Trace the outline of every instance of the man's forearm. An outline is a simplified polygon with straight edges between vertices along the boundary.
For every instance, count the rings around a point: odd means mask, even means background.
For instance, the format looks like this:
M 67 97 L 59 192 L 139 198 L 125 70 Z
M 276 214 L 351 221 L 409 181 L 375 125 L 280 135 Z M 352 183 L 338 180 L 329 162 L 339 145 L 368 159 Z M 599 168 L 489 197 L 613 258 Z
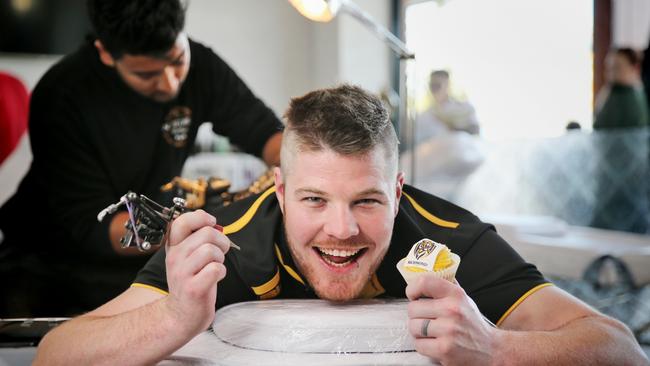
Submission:
M 590 316 L 574 320 L 557 329 L 549 331 L 515 331 L 503 330 L 498 332 L 497 339 L 498 348 L 494 355 L 495 364 L 502 365 L 533 365 L 566 364 L 578 365 L 587 364 L 618 365 L 645 365 L 649 364 L 648 360 L 630 332 L 625 326 L 614 320 L 598 316 Z
M 189 341 L 195 334 L 184 334 L 167 308 L 165 298 L 127 312 L 107 317 L 82 316 L 61 325 L 46 335 L 39 346 L 34 364 L 63 365 L 85 364 L 102 365 L 136 365 L 151 364 L 161 360 Z

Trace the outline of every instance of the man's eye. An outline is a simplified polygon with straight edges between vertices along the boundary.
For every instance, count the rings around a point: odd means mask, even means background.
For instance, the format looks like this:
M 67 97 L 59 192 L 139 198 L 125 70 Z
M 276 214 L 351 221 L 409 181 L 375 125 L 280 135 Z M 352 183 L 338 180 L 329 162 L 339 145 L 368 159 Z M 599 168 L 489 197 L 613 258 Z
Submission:
M 368 206 L 373 205 L 380 204 L 381 202 L 375 199 L 359 199 L 361 200 L 357 200 L 356 203 L 358 205 Z
M 305 202 L 313 204 L 319 204 L 324 202 L 324 200 L 322 198 L 318 197 L 306 197 L 302 199 Z

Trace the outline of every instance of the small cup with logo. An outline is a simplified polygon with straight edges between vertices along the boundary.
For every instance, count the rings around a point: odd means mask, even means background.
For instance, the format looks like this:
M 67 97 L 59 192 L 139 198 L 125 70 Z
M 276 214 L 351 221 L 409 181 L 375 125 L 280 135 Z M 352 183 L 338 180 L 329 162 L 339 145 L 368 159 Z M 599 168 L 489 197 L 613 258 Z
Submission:
M 431 274 L 435 276 L 455 283 L 455 275 L 460 263 L 460 257 L 454 253 L 445 245 L 426 238 L 419 241 L 414 244 L 406 257 L 400 260 L 397 264 L 397 269 L 408 284 L 412 283 L 416 278 L 424 274 Z

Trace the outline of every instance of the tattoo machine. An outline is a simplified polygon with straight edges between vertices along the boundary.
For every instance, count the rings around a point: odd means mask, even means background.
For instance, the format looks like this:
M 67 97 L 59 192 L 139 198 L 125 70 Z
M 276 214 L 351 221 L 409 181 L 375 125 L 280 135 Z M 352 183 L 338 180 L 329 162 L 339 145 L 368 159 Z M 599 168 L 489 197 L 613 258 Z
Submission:
M 173 198 L 173 207 L 165 207 L 150 199 L 144 195 L 129 191 L 121 197 L 118 202 L 110 205 L 101 211 L 97 216 L 98 221 L 102 221 L 106 215 L 114 213 L 122 206 L 126 206 L 129 216 L 129 220 L 125 223 L 126 233 L 120 240 L 122 248 L 126 248 L 135 246 L 141 251 L 147 251 L 151 249 L 152 245 L 159 245 L 165 241 L 171 222 L 181 214 L 188 211 L 185 200 L 178 197 Z M 242 249 L 230 240 L 230 247 L 240 250 Z M 215 228 L 222 232 L 224 228 L 215 224 Z

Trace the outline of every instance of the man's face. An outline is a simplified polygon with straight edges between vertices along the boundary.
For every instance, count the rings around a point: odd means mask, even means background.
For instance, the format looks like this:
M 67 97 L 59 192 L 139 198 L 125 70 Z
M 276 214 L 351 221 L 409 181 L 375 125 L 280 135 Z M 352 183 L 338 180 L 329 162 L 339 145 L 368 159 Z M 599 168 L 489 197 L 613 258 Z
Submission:
M 125 83 L 139 94 L 159 102 L 166 102 L 175 98 L 188 74 L 190 62 L 190 51 L 187 37 L 182 33 L 177 39 L 173 47 L 168 51 L 160 56 L 123 54 L 119 59 L 113 59 L 108 54 L 108 63 L 106 54 L 102 55 L 102 49 L 100 55 L 104 63 L 114 67 Z
M 446 77 L 433 74 L 435 75 L 431 75 L 429 84 L 430 90 L 434 94 L 443 91 L 441 92 L 446 92 L 448 88 L 449 81 Z
M 283 176 L 280 168 L 275 168 L 277 193 L 284 216 L 284 222 L 289 248 L 295 263 L 320 298 L 339 301 L 355 299 L 381 262 L 389 246 L 403 181 L 403 174 L 395 174 L 395 168 L 387 168 L 387 160 L 382 147 L 362 156 L 353 157 L 340 155 L 330 150 L 294 154 Z
M 635 66 L 631 64 L 627 58 L 617 53 L 614 53 L 607 56 L 606 63 L 606 74 L 608 81 L 628 85 L 632 85 L 639 79 L 639 72 Z

